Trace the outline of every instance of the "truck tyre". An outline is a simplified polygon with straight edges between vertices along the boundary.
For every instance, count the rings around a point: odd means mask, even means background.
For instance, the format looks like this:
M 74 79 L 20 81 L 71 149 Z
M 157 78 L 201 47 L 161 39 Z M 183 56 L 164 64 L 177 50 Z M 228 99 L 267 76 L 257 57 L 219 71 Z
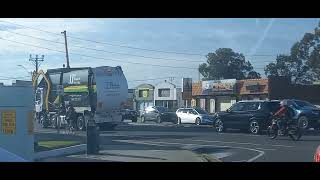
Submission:
M 143 115 L 141 118 L 141 123 L 144 123 L 145 121 L 145 117 Z
M 161 117 L 159 115 L 157 118 L 157 123 L 159 123 L 160 125 L 161 121 Z
M 137 117 L 134 117 L 132 120 L 132 122 L 137 122 Z
M 83 131 L 84 130 L 85 132 L 87 125 L 87 124 L 90 119 L 90 115 L 86 114 L 84 116 L 85 123 Z
M 48 127 L 48 123 L 46 117 L 42 112 L 39 117 L 39 123 L 40 123 L 42 128 L 47 128 Z
M 86 125 L 85 120 L 85 118 L 81 115 L 79 115 L 77 119 L 76 127 L 77 126 L 76 128 L 81 131 L 84 131 Z

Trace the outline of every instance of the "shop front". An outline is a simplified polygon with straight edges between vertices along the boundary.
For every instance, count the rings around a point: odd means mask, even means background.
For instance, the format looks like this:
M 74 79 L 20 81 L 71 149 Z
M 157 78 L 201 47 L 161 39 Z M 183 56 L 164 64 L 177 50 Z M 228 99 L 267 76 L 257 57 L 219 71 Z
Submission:
M 196 106 L 198 106 L 210 113 L 213 113 L 221 111 L 225 111 L 233 105 L 237 101 L 236 88 L 236 80 L 234 79 L 226 79 L 224 80 L 214 80 L 198 82 L 194 83 L 192 87 L 195 91 L 192 92 L 193 98 Z
M 268 83 L 268 79 L 249 79 L 245 80 L 241 80 L 237 81 L 237 87 L 239 96 L 239 100 L 267 100 L 268 98 L 268 94 L 269 88 Z

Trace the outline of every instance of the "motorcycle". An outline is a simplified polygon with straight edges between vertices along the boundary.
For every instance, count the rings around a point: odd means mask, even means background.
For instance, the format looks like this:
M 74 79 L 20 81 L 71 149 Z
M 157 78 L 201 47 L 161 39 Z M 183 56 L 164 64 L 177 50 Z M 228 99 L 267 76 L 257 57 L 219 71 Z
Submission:
M 272 118 L 272 122 L 270 126 L 268 126 L 267 131 L 269 138 L 273 139 L 277 138 L 278 135 L 285 136 L 289 136 L 292 140 L 297 141 L 300 139 L 303 133 L 303 130 L 298 123 L 291 120 L 287 122 L 286 126 L 283 130 L 282 128 L 283 134 L 280 133 L 281 128 L 280 128 L 278 123 L 279 119 L 274 118 L 273 120 Z

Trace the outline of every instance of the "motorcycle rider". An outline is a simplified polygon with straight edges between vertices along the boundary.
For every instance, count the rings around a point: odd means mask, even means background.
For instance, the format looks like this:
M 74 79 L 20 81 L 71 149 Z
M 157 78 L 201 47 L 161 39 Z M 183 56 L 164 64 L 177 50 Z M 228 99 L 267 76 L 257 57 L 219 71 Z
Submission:
M 282 100 L 280 103 L 280 108 L 274 115 L 275 118 L 278 118 L 278 121 L 277 122 L 280 129 L 279 130 L 279 134 L 281 135 L 285 134 L 284 133 L 285 126 L 290 118 L 290 111 L 289 107 L 288 102 L 287 100 Z

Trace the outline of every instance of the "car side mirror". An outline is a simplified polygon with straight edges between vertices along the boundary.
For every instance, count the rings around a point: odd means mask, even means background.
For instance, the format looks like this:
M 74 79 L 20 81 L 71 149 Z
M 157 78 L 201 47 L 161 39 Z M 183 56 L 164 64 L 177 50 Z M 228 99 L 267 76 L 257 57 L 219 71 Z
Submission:
M 231 112 L 230 109 L 227 109 L 226 112 Z

